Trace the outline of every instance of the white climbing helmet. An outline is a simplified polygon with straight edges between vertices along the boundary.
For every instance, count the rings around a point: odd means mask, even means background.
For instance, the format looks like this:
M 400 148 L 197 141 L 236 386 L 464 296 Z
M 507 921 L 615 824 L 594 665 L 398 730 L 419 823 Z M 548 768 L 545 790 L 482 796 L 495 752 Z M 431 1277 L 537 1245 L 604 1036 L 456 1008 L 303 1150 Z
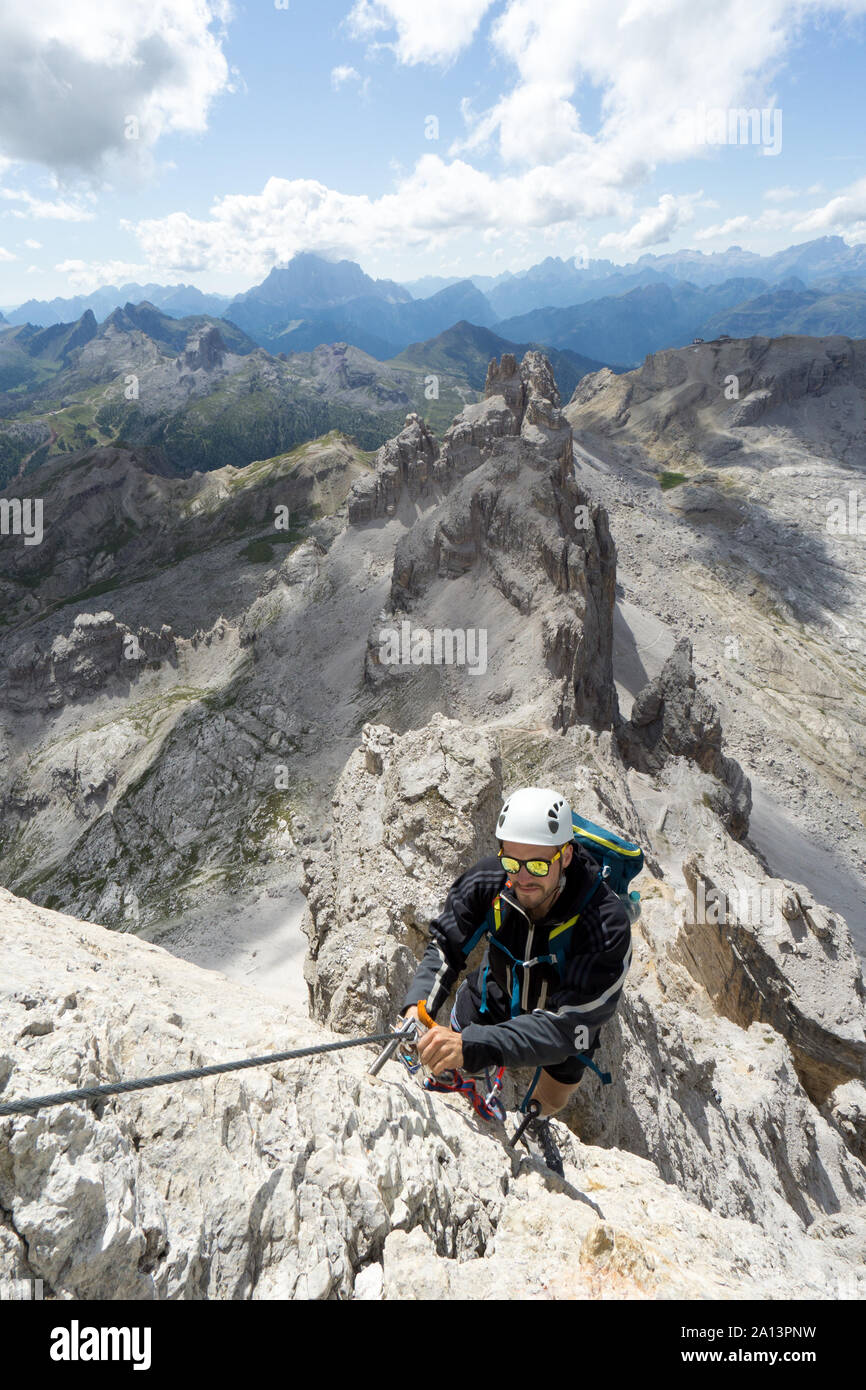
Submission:
M 568 802 L 557 792 L 548 788 L 527 787 L 515 791 L 506 799 L 497 822 L 495 834 L 497 839 L 519 844 L 560 846 L 572 841 L 574 833 L 571 808 Z

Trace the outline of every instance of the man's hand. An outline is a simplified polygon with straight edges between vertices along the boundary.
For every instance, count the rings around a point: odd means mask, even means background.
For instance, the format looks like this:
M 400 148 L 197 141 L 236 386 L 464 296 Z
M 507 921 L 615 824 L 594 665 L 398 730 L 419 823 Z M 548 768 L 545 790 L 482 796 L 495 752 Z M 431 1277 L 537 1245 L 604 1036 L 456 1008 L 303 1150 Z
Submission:
M 418 1040 L 418 1051 L 424 1065 L 436 1076 L 443 1071 L 463 1066 L 463 1051 L 461 1035 L 447 1027 L 434 1025 Z

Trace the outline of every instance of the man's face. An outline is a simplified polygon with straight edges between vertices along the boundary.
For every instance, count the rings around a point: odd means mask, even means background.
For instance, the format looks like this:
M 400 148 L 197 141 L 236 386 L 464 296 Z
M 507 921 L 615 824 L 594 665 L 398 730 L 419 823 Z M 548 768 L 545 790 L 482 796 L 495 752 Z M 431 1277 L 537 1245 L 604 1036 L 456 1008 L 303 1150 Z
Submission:
M 508 874 L 517 900 L 526 911 L 543 915 L 558 888 L 561 876 L 572 857 L 573 847 L 570 843 L 563 848 L 561 856 L 552 864 L 547 876 L 539 878 L 531 875 L 523 862 L 518 874 Z M 557 851 L 557 847 L 546 845 L 542 846 L 503 842 L 502 849 L 504 854 L 521 860 L 538 859 L 552 860 Z

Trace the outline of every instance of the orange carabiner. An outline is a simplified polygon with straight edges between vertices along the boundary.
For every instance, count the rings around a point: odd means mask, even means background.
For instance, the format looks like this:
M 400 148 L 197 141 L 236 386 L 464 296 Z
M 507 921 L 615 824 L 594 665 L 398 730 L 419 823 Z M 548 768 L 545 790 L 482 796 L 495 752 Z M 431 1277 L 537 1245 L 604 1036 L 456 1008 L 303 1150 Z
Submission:
M 424 1001 L 419 1000 L 416 1005 L 418 1012 L 419 1019 L 427 1028 L 431 1028 L 435 1026 L 434 1021 L 427 1011 Z

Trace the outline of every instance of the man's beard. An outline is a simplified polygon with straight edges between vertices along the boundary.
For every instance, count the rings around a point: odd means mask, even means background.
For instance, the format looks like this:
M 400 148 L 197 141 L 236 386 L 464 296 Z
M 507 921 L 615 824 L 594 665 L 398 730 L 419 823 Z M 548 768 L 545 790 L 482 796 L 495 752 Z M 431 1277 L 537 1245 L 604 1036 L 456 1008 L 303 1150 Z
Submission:
M 554 900 L 561 881 L 561 874 L 553 888 L 548 888 L 546 893 L 542 895 L 531 893 L 526 901 L 522 905 L 524 909 L 533 920 L 546 914 Z M 525 890 L 519 889 L 520 894 Z

